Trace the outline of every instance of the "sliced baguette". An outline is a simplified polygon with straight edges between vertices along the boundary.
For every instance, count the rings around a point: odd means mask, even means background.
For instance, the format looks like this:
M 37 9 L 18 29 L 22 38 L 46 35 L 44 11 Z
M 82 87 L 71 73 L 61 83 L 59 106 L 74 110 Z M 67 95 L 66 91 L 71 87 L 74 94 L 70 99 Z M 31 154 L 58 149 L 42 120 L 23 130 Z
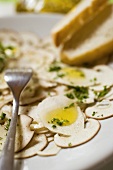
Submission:
M 64 41 L 68 39 L 84 25 L 84 24 L 88 22 L 93 18 L 105 7 L 108 2 L 108 0 L 82 0 L 78 5 L 73 8 L 73 10 L 66 15 L 52 30 L 52 35 L 54 43 L 57 46 L 61 45 Z
M 73 65 L 79 65 L 88 62 L 93 62 L 93 60 L 98 59 L 109 54 L 113 52 L 113 7 L 112 5 L 108 5 L 98 16 L 89 23 L 87 24 L 78 31 L 78 34 L 76 34 L 68 41 L 64 44 L 62 49 L 61 52 L 61 60 L 66 63 Z

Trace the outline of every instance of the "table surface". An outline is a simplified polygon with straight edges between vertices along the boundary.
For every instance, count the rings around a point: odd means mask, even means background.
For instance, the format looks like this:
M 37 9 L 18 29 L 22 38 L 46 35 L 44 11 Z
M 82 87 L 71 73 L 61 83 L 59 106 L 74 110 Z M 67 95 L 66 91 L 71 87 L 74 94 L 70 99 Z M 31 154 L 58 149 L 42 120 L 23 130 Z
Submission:
M 14 3 L 6 2 L 8 3 L 2 2 L 0 2 L 0 17 L 13 16 L 18 14 L 15 12 L 15 8 Z M 106 164 L 106 166 L 100 170 L 113 170 L 113 162 L 109 162 L 111 163 Z

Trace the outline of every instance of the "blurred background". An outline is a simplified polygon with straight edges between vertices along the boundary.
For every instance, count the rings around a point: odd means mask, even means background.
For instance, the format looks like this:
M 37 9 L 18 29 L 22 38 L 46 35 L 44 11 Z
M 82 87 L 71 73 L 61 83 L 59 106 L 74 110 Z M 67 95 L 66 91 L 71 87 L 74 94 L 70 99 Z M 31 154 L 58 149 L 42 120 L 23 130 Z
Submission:
M 0 17 L 6 15 L 4 16 L 9 15 L 11 15 L 15 13 L 25 12 L 32 13 L 43 13 L 47 12 L 52 13 L 62 13 L 64 14 L 71 10 L 79 1 L 80 3 L 80 0 L 62 0 L 64 1 L 60 0 L 0 0 Z

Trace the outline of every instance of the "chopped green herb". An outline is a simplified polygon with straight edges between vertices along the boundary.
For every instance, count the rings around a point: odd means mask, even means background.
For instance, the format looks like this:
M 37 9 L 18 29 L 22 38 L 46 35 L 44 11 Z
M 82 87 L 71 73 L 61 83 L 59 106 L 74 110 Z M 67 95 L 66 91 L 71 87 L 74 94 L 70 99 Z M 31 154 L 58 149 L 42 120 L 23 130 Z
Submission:
M 75 97 L 73 93 L 67 93 L 65 96 L 71 99 L 74 99 Z
M 97 80 L 97 78 L 95 76 L 94 78 L 89 81 L 92 82 L 95 84 Z
M 11 119 L 8 119 L 6 126 L 5 125 L 5 130 L 7 130 L 8 132 L 10 125 Z
M 98 94 L 98 98 L 104 97 L 109 91 L 109 90 L 105 85 L 103 91 L 99 92 Z
M 98 112 L 93 111 L 92 116 L 96 116 L 94 115 Z
M 52 125 L 52 129 L 53 127 L 55 130 L 56 126 L 57 125 Z
M 81 103 L 85 98 L 86 100 L 89 96 L 89 92 L 87 87 L 83 87 L 77 86 L 75 87 L 69 87 L 67 88 L 72 89 L 72 92 L 67 93 L 66 95 L 67 97 L 72 99 L 77 98 Z
M 16 48 L 11 46 L 7 46 L 5 47 L 0 41 L 0 72 L 2 72 L 6 64 L 7 59 L 10 58 L 14 57 L 15 49 Z
M 64 109 L 66 109 L 70 108 L 74 106 L 74 103 L 72 103 L 68 106 L 64 107 Z
M 94 90 L 93 91 L 97 98 L 98 99 L 100 99 L 106 95 L 110 90 L 111 89 L 106 87 L 108 86 L 104 86 L 104 89 L 102 91 L 98 92 Z
M 74 89 L 74 93 L 76 97 L 79 101 L 83 101 L 81 100 L 88 98 L 89 94 L 88 89 L 89 88 L 85 87 L 76 86 Z
M 62 78 L 63 77 L 66 75 L 62 73 L 63 74 L 59 74 L 58 72 L 57 76 Z
M 81 77 L 85 77 L 85 74 L 81 72 L 80 75 Z
M 0 137 L 0 141 L 1 140 L 4 138 Z
M 6 114 L 2 112 L 1 117 L 0 115 L 0 120 L 4 120 L 6 116 Z
M 52 123 L 52 124 L 61 126 L 64 125 L 64 124 L 70 122 L 68 120 L 62 119 L 61 120 L 57 118 L 53 118 L 50 122 L 47 123 Z
M 61 78 L 65 76 L 65 74 L 61 73 L 58 72 L 56 77 L 53 79 L 56 79 L 60 77 Z
M 61 67 L 57 65 L 54 65 L 54 64 L 50 66 L 48 71 L 51 72 L 57 71 L 61 70 Z
M 69 143 L 68 146 L 71 147 L 72 145 L 72 143 Z

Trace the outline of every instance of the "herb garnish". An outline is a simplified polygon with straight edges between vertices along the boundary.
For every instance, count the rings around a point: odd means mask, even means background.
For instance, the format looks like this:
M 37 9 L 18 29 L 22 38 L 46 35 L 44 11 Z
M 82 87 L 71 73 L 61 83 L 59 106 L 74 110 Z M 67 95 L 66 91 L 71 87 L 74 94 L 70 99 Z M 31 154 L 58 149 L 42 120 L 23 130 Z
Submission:
M 88 88 L 87 87 L 83 87 L 78 86 L 74 87 L 71 87 L 72 90 L 73 88 L 72 92 L 66 94 L 67 97 L 71 99 L 75 99 L 76 98 L 81 102 L 84 100 L 82 99 L 87 99 L 89 96 Z M 70 87 L 69 86 L 69 88 L 70 88 Z
M 5 47 L 0 41 L 0 72 L 3 70 L 6 64 L 7 59 L 13 57 L 15 52 L 15 47 L 11 46 L 7 46 Z
M 1 140 L 4 138 L 0 137 L 0 141 Z
M 60 78 L 58 77 L 62 78 L 66 75 L 65 74 L 57 72 L 57 76 L 53 78 L 55 79 Z
M 99 98 L 103 97 L 109 92 L 109 88 L 108 90 L 106 86 L 105 85 L 103 91 L 99 92 L 98 97 Z
M 94 78 L 89 81 L 94 83 L 95 86 L 97 79 L 95 76 Z
M 104 86 L 104 89 L 101 91 L 100 92 L 94 91 L 94 93 L 97 97 L 99 99 L 105 96 L 110 90 L 111 89 L 107 88 L 107 86 Z
M 53 72 L 61 70 L 61 67 L 57 65 L 53 64 L 49 67 L 49 71 L 48 69 L 49 72 Z
M 74 103 L 71 103 L 71 104 L 65 107 L 64 108 L 64 109 L 68 109 L 74 106 Z
M 71 141 L 68 145 L 70 148 L 72 145 Z
M 74 99 L 75 97 L 73 93 L 74 92 L 70 93 L 72 92 L 68 93 L 64 96 L 66 96 L 71 99 Z
M 4 120 L 6 116 L 6 114 L 2 112 L 1 117 L 0 115 L 0 120 Z
M 92 116 L 96 116 L 94 115 L 98 112 L 93 111 Z
M 55 129 L 56 127 L 57 126 L 53 124 L 52 127 L 53 128 Z
M 57 126 L 55 125 L 63 126 L 64 124 L 69 122 L 69 121 L 65 119 L 61 119 L 61 120 L 57 118 L 53 118 L 50 122 L 47 122 L 53 124 L 52 127 L 55 128 L 57 128 L 53 126 L 53 125 Z
M 10 125 L 11 119 L 8 119 L 6 126 L 5 125 L 5 130 L 7 130 L 8 132 Z

